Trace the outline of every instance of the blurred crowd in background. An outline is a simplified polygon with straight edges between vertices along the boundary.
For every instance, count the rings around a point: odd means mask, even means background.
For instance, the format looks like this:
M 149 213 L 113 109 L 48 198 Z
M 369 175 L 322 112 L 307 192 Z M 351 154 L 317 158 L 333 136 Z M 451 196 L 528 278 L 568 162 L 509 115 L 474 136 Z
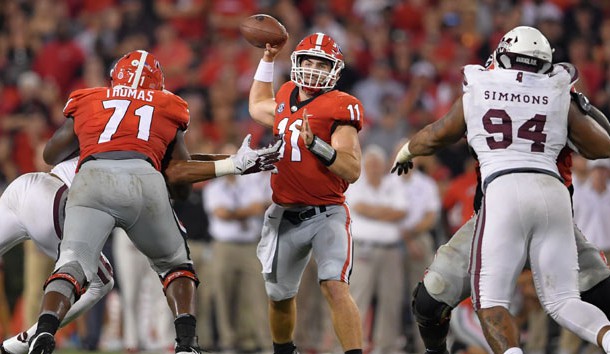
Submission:
M 62 108 L 72 89 L 109 85 L 109 71 L 115 59 L 132 50 L 144 49 L 154 53 L 164 68 L 166 88 L 186 99 L 192 118 L 186 138 L 191 152 L 216 153 L 237 146 L 248 132 L 254 134 L 253 144 L 264 145 L 272 139 L 271 133 L 252 121 L 248 113 L 248 93 L 262 50 L 249 45 L 239 34 L 239 23 L 254 13 L 272 14 L 286 26 L 290 39 L 275 64 L 276 84 L 289 80 L 290 54 L 300 39 L 313 32 L 323 32 L 334 38 L 345 54 L 346 66 L 337 87 L 360 98 L 365 108 L 365 126 L 360 134 L 363 151 L 373 146 L 385 172 L 400 140 L 442 116 L 461 93 L 461 66 L 468 64 L 484 64 L 503 34 L 517 25 L 537 26 L 553 45 L 555 62 L 569 61 L 581 71 L 577 89 L 586 94 L 606 115 L 610 115 L 610 2 L 605 0 L 163 0 L 0 0 L 0 190 L 22 173 L 49 170 L 41 159 L 41 148 L 63 120 Z M 269 199 L 236 201 L 245 194 L 225 186 L 225 197 L 234 201 L 225 206 L 205 202 L 210 183 L 197 185 L 190 199 L 175 205 L 188 230 L 202 281 L 202 306 L 217 306 L 201 319 L 203 344 L 222 349 L 235 349 L 235 343 L 251 337 L 251 350 L 269 347 L 268 334 L 255 330 L 266 326 L 263 313 L 240 319 L 231 311 L 240 301 L 220 301 L 225 308 L 218 308 L 219 296 L 238 296 L 239 287 L 219 283 L 224 268 L 215 267 L 214 253 L 230 252 L 213 244 L 227 239 L 225 226 L 213 227 L 214 219 L 223 215 L 215 209 L 244 207 L 254 203 L 269 203 Z M 435 183 L 427 198 L 433 215 L 432 222 L 424 223 L 431 215 L 424 213 L 421 220 L 396 221 L 394 226 L 403 234 L 424 233 L 430 242 L 401 246 L 406 270 L 414 259 L 422 262 L 443 242 L 471 215 L 475 181 L 474 166 L 464 141 L 433 157 L 415 160 L 422 175 Z M 0 322 L 0 336 L 7 336 L 34 321 L 43 283 L 53 262 L 40 266 L 41 256 L 26 243 L 21 257 L 20 249 L 6 256 L 4 267 L 12 325 L 8 330 Z M 581 163 L 582 189 L 592 191 L 585 204 L 598 212 L 610 204 L 610 165 Z M 121 324 L 120 301 L 112 297 L 97 309 L 98 316 L 82 319 L 75 330 L 82 348 L 97 349 L 104 324 L 115 316 Z M 311 336 L 312 352 L 334 347 L 323 324 L 317 324 L 314 309 L 326 306 L 314 295 L 303 295 L 304 318 L 309 330 L 302 331 L 301 344 Z M 408 309 L 410 285 L 418 280 L 412 275 L 401 297 L 405 309 L 399 337 L 415 343 Z M 256 270 L 248 276 L 260 278 L 256 308 L 266 308 L 262 278 Z M 592 233 L 610 230 L 602 213 Z M 262 320 L 245 329 L 234 329 L 254 316 L 263 316 Z M 151 319 L 147 338 L 163 337 Z M 149 349 L 134 341 L 113 348 Z M 228 238 L 229 242 L 255 245 L 257 237 L 238 240 Z M 588 186 L 587 176 L 600 169 L 604 172 Z M 242 231 L 250 227 L 258 236 L 257 223 L 242 225 Z M 303 281 L 316 291 L 315 279 L 308 280 Z M 363 318 L 372 328 L 374 321 L 363 313 Z M 264 178 L 258 182 L 262 191 L 267 184 Z M 215 288 L 222 288 L 225 293 L 215 296 Z M 235 274 L 246 276 L 244 270 L 234 269 Z M 600 248 L 610 251 L 610 240 Z M 125 287 L 119 276 L 117 289 Z M 593 239 L 610 235 L 586 235 Z M 120 338 L 122 329 L 118 327 L 115 337 Z

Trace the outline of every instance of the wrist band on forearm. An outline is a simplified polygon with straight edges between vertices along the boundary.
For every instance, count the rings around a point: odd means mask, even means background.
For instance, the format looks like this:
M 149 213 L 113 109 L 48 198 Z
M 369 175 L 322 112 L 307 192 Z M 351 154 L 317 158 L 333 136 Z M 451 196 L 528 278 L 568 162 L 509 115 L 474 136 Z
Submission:
M 314 135 L 313 142 L 307 147 L 325 166 L 329 166 L 333 164 L 336 158 L 337 154 L 336 150 L 330 145 L 321 139 Z
M 235 166 L 231 158 L 228 158 L 220 160 L 214 161 L 215 171 L 216 178 L 217 177 L 235 174 Z
M 273 62 L 267 62 L 262 59 L 261 59 L 257 68 L 256 72 L 254 76 L 254 79 L 258 81 L 270 83 L 273 82 L 273 78 L 274 64 Z
M 409 145 L 410 141 L 407 141 L 401 148 L 398 153 L 398 160 L 403 161 L 411 160 L 412 159 L 412 155 L 409 149 Z

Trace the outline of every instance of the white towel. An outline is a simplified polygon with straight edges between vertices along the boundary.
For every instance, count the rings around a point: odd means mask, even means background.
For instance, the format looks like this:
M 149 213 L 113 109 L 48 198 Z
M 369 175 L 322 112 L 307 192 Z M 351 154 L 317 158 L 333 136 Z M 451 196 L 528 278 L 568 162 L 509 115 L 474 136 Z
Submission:
M 265 212 L 263 227 L 261 233 L 261 238 L 257 247 L 257 256 L 262 266 L 262 273 L 271 273 L 273 264 L 274 256 L 276 251 L 279 228 L 280 223 L 285 209 L 273 202 Z

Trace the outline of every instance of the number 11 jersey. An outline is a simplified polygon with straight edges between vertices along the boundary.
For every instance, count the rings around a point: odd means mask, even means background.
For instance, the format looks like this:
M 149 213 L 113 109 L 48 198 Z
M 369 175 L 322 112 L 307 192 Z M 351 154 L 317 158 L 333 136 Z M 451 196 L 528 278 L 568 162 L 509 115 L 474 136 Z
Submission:
M 278 91 L 275 99 L 277 104 L 273 129 L 274 134 L 281 136 L 284 142 L 281 152 L 281 160 L 277 163 L 278 173 L 271 176 L 271 184 L 273 192 L 273 202 L 280 204 L 317 205 L 343 204 L 345 198 L 344 193 L 349 183 L 333 173 L 312 153 L 308 150 L 299 135 L 305 109 L 307 111 L 308 119 L 313 135 L 331 145 L 331 137 L 338 125 L 351 125 L 358 131 L 362 128 L 364 111 L 359 100 L 349 94 L 336 90 L 326 92 L 306 101 L 299 102 L 297 98 L 298 89 L 294 83 L 286 82 Z

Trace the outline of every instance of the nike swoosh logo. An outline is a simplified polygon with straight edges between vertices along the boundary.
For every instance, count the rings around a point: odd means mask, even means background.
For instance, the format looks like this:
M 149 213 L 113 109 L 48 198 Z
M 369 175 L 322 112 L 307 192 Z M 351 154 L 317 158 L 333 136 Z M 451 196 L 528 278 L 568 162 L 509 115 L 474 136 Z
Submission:
M 277 219 L 277 218 L 272 216 L 268 216 L 269 219 Z

